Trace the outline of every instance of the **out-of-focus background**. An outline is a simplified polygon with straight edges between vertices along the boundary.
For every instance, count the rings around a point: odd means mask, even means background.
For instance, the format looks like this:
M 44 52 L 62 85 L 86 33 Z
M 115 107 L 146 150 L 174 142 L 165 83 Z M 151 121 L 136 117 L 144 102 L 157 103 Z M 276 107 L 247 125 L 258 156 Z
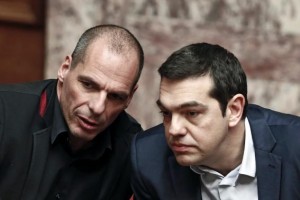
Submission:
M 300 0 L 251 0 L 247 1 L 233 0 L 75 0 L 0 0 L 0 82 L 5 83 L 31 81 L 48 78 L 56 78 L 57 70 L 67 54 L 71 54 L 79 37 L 83 31 L 92 26 L 99 24 L 112 23 L 126 27 L 140 40 L 145 52 L 145 67 L 139 83 L 139 88 L 128 110 L 134 117 L 140 121 L 145 129 L 155 125 L 162 121 L 155 103 L 158 97 L 159 81 L 157 69 L 164 60 L 174 51 L 190 43 L 201 42 L 217 43 L 231 51 L 239 58 L 248 76 L 249 96 L 249 101 L 278 111 L 300 115 Z

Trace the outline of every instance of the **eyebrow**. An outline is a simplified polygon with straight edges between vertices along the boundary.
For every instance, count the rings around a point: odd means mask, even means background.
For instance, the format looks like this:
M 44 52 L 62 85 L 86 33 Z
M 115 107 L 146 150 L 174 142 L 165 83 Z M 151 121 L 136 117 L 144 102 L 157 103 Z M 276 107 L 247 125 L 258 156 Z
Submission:
M 83 75 L 79 75 L 78 78 L 80 80 L 90 81 L 93 85 L 100 89 L 101 89 L 101 85 L 97 83 L 94 79 L 88 76 Z M 114 93 L 119 95 L 123 97 L 123 98 L 127 98 L 129 97 L 129 93 L 128 93 L 124 91 L 117 91 L 111 90 L 107 92 L 112 93 Z
M 87 81 L 91 82 L 94 86 L 96 86 L 100 88 L 101 86 L 92 78 L 88 76 L 83 75 L 79 75 L 78 78 L 80 80 Z
M 186 102 L 182 104 L 179 105 L 178 108 L 183 109 L 183 108 L 198 107 L 205 109 L 207 109 L 207 106 L 203 104 L 196 101 L 189 101 L 187 102 Z M 156 102 L 157 105 L 161 108 L 166 108 L 160 100 L 159 98 Z

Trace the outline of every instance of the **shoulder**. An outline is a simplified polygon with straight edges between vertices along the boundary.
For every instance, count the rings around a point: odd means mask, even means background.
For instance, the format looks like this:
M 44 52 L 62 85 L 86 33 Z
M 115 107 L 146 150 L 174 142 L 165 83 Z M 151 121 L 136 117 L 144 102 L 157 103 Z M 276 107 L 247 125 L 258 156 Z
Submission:
M 136 136 L 136 141 L 137 141 L 141 143 L 145 143 L 144 142 L 148 143 L 154 141 L 159 141 L 161 142 L 165 141 L 164 132 L 164 128 L 163 124 L 159 124 L 142 132 Z
M 300 118 L 297 116 L 279 112 L 268 109 L 255 105 L 249 105 L 247 115 L 250 124 L 254 142 L 259 148 L 264 149 L 269 145 L 271 148 L 276 142 L 276 145 L 273 151 L 283 155 L 289 152 L 289 157 L 291 158 L 293 154 L 295 158 L 300 156 L 300 131 Z
M 267 125 L 272 126 L 278 126 L 282 125 L 283 126 L 287 125 L 292 126 L 300 126 L 300 117 L 293 115 L 285 113 L 278 112 L 273 110 L 261 107 L 257 105 L 251 104 L 249 104 L 247 110 L 247 117 L 248 117 L 250 121 L 264 121 Z
M 137 158 L 140 157 L 140 159 L 147 159 L 152 158 L 156 160 L 158 159 L 162 159 L 168 156 L 172 153 L 171 152 L 167 144 L 164 133 L 164 128 L 163 124 L 160 124 L 136 135 L 133 140 L 132 143 L 132 151 L 135 155 L 136 153 Z
M 111 127 L 114 132 L 119 132 L 123 134 L 125 132 L 129 134 L 135 134 L 138 132 L 142 131 L 142 128 L 139 122 L 129 114 L 127 112 L 123 111 L 123 113 L 122 111 L 113 123 L 112 123 Z
M 41 94 L 44 90 L 48 90 L 53 92 L 57 81 L 53 79 L 49 80 L 39 81 L 33 82 L 14 84 L 0 84 L 0 114 L 2 117 L 2 121 L 7 120 L 18 122 L 22 122 L 28 120 L 30 120 L 30 116 L 33 116 L 37 113 L 37 109 L 39 104 Z
M 41 93 L 46 89 L 53 91 L 56 85 L 56 80 L 52 79 L 54 80 L 48 80 L 32 82 L 27 83 L 13 84 L 1 84 L 0 87 L 0 103 L 5 108 L 3 109 L 9 110 L 14 112 L 14 109 L 17 109 L 20 113 L 23 109 L 25 111 L 24 112 L 32 106 L 36 106 L 36 102 L 37 104 L 39 102 Z
M 47 87 L 51 85 L 56 85 L 56 80 L 54 79 L 50 79 L 48 80 L 38 81 L 25 83 L 11 84 L 1 84 L 0 87 L 0 96 L 20 95 L 24 95 L 24 96 L 28 95 L 39 96 L 43 90 Z
M 120 146 L 126 145 L 126 148 L 129 148 L 133 136 L 139 132 L 142 131 L 142 128 L 140 124 L 130 115 L 124 111 L 122 111 L 112 124 L 109 127 L 109 129 L 113 138 L 115 142 L 122 143 L 122 145 Z
M 169 165 L 168 161 L 173 155 L 167 144 L 164 134 L 164 129 L 162 124 L 161 124 L 142 132 L 141 132 L 134 136 L 131 147 L 131 160 L 132 166 L 134 173 L 139 171 L 139 175 L 155 182 L 159 181 L 162 177 L 154 175 L 155 173 L 160 174 L 165 174 L 166 170 Z

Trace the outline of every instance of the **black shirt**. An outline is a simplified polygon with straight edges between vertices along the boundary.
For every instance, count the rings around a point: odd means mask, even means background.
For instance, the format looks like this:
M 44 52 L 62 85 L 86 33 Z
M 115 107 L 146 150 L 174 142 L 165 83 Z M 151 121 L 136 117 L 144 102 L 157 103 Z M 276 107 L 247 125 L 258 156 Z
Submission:
M 102 184 L 105 183 L 104 179 L 110 179 L 114 177 L 108 177 L 106 171 L 114 168 L 110 162 L 111 151 L 113 151 L 112 146 L 111 130 L 109 128 L 97 136 L 90 147 L 78 152 L 75 154 L 71 151 L 67 141 L 69 130 L 64 119 L 57 97 L 54 102 L 53 119 L 53 124 L 51 132 L 51 147 L 49 150 L 46 166 L 44 174 L 37 199 L 45 199 L 49 200 L 56 199 L 66 199 L 70 200 L 81 199 L 97 199 L 101 197 L 101 193 L 106 191 L 102 191 L 101 188 Z M 123 173 L 128 173 L 125 169 Z
M 112 199 L 120 200 L 124 199 L 128 200 L 132 193 L 130 186 L 130 144 L 132 136 L 141 130 L 141 126 L 131 117 L 125 112 L 121 112 L 109 128 L 97 136 L 92 146 L 82 151 L 72 155 L 66 142 L 68 130 L 61 112 L 56 93 L 56 86 L 57 80 L 45 80 L 45 81 L 5 86 L 0 86 L 0 199 L 5 200 L 16 200 L 20 199 L 27 200 L 61 199 L 72 200 L 101 199 L 105 200 Z M 46 92 L 46 107 L 40 106 L 44 104 L 44 93 Z M 38 109 L 42 107 L 47 109 Z

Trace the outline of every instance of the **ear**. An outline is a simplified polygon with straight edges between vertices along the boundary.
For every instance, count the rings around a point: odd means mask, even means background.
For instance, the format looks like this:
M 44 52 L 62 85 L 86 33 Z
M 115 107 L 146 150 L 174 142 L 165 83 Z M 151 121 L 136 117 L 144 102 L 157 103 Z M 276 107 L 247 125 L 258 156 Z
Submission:
M 65 81 L 64 80 L 64 79 L 70 70 L 71 68 L 72 57 L 68 55 L 69 56 L 66 56 L 65 60 L 61 65 L 58 71 L 58 80 L 61 82 Z
M 226 113 L 228 117 L 229 123 L 229 127 L 233 127 L 235 126 L 241 121 L 244 109 L 245 101 L 245 97 L 241 94 L 237 94 L 231 98 L 228 103 Z
M 128 107 L 136 90 L 138 89 L 138 84 L 136 84 L 130 93 L 129 97 L 126 104 L 126 109 Z

